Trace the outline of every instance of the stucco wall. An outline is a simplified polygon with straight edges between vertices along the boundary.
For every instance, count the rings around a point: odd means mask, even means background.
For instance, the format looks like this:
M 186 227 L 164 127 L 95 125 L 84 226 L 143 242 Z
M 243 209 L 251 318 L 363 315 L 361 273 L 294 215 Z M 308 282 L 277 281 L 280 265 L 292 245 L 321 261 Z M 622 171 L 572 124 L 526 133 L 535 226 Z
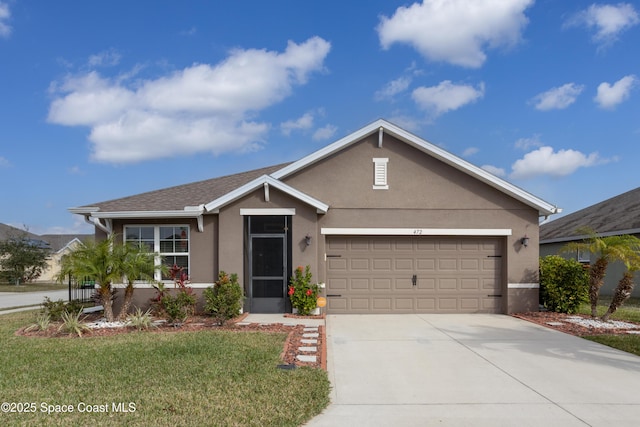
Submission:
M 388 228 L 491 229 L 512 229 L 511 236 L 506 237 L 504 258 L 506 267 L 504 289 L 508 299 L 525 299 L 522 303 L 505 302 L 505 310 L 510 312 L 522 306 L 538 308 L 538 288 L 506 292 L 508 284 L 538 284 L 538 211 L 494 188 L 386 134 L 382 149 L 378 147 L 376 134 L 283 180 L 288 184 L 330 205 L 329 212 L 319 218 L 317 233 L 324 227 Z M 388 190 L 373 190 L 373 158 L 388 158 Z M 320 238 L 318 250 L 319 280 L 325 281 L 324 260 L 324 238 Z M 530 244 L 525 249 L 519 241 L 526 235 Z

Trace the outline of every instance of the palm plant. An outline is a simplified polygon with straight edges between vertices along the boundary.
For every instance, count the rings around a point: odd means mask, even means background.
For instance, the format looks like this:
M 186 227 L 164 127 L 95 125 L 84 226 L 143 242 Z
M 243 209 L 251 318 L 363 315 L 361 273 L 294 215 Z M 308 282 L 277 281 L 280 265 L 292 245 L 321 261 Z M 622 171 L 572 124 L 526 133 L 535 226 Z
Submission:
M 618 260 L 624 261 L 633 257 L 640 249 L 640 239 L 630 235 L 600 236 L 593 229 L 579 229 L 580 233 L 586 234 L 590 237 L 581 242 L 572 242 L 563 247 L 563 252 L 573 252 L 577 250 L 587 251 L 598 256 L 595 263 L 590 267 L 589 288 L 589 296 L 591 307 L 591 314 L 593 318 L 597 317 L 597 305 L 599 297 L 600 288 L 602 287 L 607 268 L 610 262 Z
M 69 275 L 79 278 L 90 277 L 98 283 L 98 297 L 104 308 L 105 319 L 112 323 L 115 319 L 112 303 L 112 283 L 119 282 L 126 277 L 126 283 L 124 303 L 118 317 L 124 320 L 130 307 L 133 295 L 134 281 L 140 279 L 152 279 L 155 268 L 154 263 L 155 255 L 143 247 L 129 243 L 125 244 L 115 244 L 116 235 L 110 235 L 107 239 L 97 242 L 90 242 L 80 245 L 62 259 L 62 265 L 58 279 L 61 283 Z
M 58 276 L 58 281 L 62 282 L 69 275 L 78 278 L 82 278 L 89 277 L 95 280 L 99 287 L 97 291 L 99 299 L 103 306 L 106 319 L 110 322 L 114 322 L 114 317 L 112 303 L 112 282 L 120 279 L 122 275 L 118 267 L 118 263 L 112 249 L 114 244 L 115 237 L 112 235 L 106 239 L 98 242 L 86 242 L 82 245 L 79 245 L 62 259 L 61 270 Z
M 610 305 L 607 311 L 602 318 L 603 321 L 608 321 L 610 316 L 617 311 L 631 295 L 635 285 L 633 281 L 634 275 L 636 271 L 640 270 L 640 256 L 637 252 L 632 254 L 624 260 L 624 262 L 626 269 L 616 288 Z
M 124 320 L 127 316 L 133 297 L 135 280 L 145 280 L 152 281 L 156 269 L 155 265 L 155 255 L 142 245 L 138 245 L 128 242 L 113 248 L 114 256 L 118 263 L 118 270 L 123 275 L 126 282 L 123 304 L 118 317 L 119 320 Z

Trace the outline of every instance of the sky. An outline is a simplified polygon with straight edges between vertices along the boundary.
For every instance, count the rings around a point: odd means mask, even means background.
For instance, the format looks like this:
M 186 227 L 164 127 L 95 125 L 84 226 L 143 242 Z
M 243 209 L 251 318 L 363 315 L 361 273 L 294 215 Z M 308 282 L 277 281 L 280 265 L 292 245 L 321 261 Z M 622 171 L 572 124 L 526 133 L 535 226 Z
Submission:
M 640 2 L 588 2 L 580 0 L 424 0 L 420 2 L 381 0 L 353 1 L 141 1 L 0 0 L 0 221 L 39 234 L 93 232 L 80 216 L 68 213 L 69 208 L 296 160 L 378 119 L 383 118 L 563 209 L 565 215 L 640 186 L 637 169 L 640 147 Z

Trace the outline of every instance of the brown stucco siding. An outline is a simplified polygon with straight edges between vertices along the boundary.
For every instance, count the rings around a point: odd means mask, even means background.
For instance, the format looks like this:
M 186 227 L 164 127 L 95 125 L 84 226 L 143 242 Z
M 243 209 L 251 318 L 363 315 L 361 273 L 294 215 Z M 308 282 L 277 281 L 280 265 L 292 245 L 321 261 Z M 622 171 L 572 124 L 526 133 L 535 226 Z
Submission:
M 383 148 L 377 148 L 377 137 L 370 137 L 343 150 L 284 179 L 285 183 L 320 200 L 334 208 L 410 208 L 419 209 L 432 208 L 452 210 L 469 209 L 522 209 L 522 203 L 462 172 L 386 134 Z M 388 190 L 373 190 L 373 158 L 388 158 Z
M 219 268 L 229 273 L 237 273 L 241 284 L 245 285 L 247 256 L 245 249 L 244 218 L 241 214 L 240 209 L 260 209 L 293 208 L 297 211 L 292 217 L 291 231 L 292 235 L 292 269 L 299 265 L 310 265 L 312 273 L 317 277 L 318 268 L 317 259 L 318 235 L 316 223 L 319 215 L 314 208 L 271 187 L 269 201 L 264 200 L 264 190 L 260 189 L 224 207 L 219 213 Z M 307 247 L 305 243 L 305 236 L 308 234 L 312 236 L 311 245 Z
M 513 233 L 505 238 L 504 254 L 503 295 L 507 296 L 504 303 L 504 312 L 511 312 L 516 306 L 538 307 L 538 289 L 510 291 L 507 284 L 538 283 L 538 211 L 469 175 L 387 135 L 382 148 L 378 148 L 376 135 L 352 145 L 344 150 L 284 179 L 287 184 L 330 205 L 328 213 L 319 218 L 317 233 L 323 228 L 426 228 L 449 229 L 510 229 Z M 388 158 L 388 190 L 373 190 L 373 158 Z M 324 235 L 318 242 L 318 281 L 325 281 L 324 261 L 325 243 Z M 530 239 L 528 248 L 524 248 L 519 241 L 526 235 Z M 526 299 L 515 305 L 512 299 Z

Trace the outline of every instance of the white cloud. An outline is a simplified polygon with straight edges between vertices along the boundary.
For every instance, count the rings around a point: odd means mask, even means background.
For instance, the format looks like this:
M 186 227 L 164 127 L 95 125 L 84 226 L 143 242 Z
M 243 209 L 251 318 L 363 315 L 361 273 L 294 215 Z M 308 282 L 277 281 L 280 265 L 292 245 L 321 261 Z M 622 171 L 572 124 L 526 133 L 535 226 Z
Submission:
M 75 165 L 76 166 L 73 166 L 68 169 L 68 173 L 74 175 L 82 175 L 86 174 L 84 172 L 79 166 Z
M 324 61 L 330 50 L 330 44 L 321 38 L 313 37 L 300 44 L 289 42 L 283 53 L 261 49 L 233 50 L 225 60 L 215 65 L 196 64 L 164 77 L 127 84 L 129 76 L 106 78 L 94 71 L 78 76 L 68 76 L 63 82 L 50 85 L 54 99 L 49 107 L 48 122 L 70 126 L 87 126 L 91 128 L 89 139 L 93 145 L 92 156 L 95 161 L 114 163 L 127 163 L 204 152 L 219 154 L 224 152 L 253 150 L 258 148 L 269 128 L 268 124 L 250 120 L 256 113 L 281 101 L 292 93 L 295 86 L 305 84 L 311 73 L 324 69 Z
M 121 58 L 121 54 L 114 49 L 110 49 L 90 56 L 88 60 L 88 65 L 91 67 L 110 66 L 114 66 L 119 63 Z
M 407 90 L 412 80 L 410 77 L 401 77 L 387 83 L 384 87 L 376 92 L 374 97 L 377 100 L 392 99 L 394 96 Z
M 468 157 L 473 155 L 479 152 L 479 149 L 476 147 L 470 147 L 466 149 L 465 149 L 462 154 L 463 157 Z
M 431 111 L 434 115 L 438 115 L 455 110 L 465 105 L 476 101 L 484 96 L 484 83 L 481 83 L 478 88 L 468 85 L 456 85 L 447 80 L 436 86 L 428 87 L 419 87 L 413 91 L 412 97 L 418 106 L 423 109 Z
M 0 168 L 10 167 L 9 166 L 11 165 L 9 161 L 5 158 L 1 156 L 0 157 Z
M 622 102 L 629 98 L 631 90 L 636 86 L 637 86 L 638 80 L 634 75 L 628 75 L 619 80 L 612 85 L 606 82 L 600 84 L 597 89 L 597 94 L 594 100 L 601 108 L 613 108 Z
M 564 109 L 571 105 L 574 102 L 584 89 L 584 86 L 573 83 L 567 83 L 562 86 L 553 88 L 537 95 L 530 101 L 535 104 L 535 108 L 542 111 L 546 111 L 556 109 Z
M 592 39 L 597 43 L 603 45 L 607 45 L 615 41 L 620 33 L 640 23 L 640 17 L 631 3 L 619 3 L 616 5 L 604 5 L 594 4 L 570 18 L 564 25 L 569 27 L 576 26 L 583 26 L 596 31 Z
M 586 155 L 578 151 L 570 149 L 566 150 L 562 149 L 556 152 L 552 147 L 547 146 L 543 146 L 524 155 L 523 159 L 518 159 L 512 166 L 512 171 L 509 178 L 516 179 L 526 179 L 541 175 L 549 175 L 555 177 L 561 177 L 571 174 L 581 167 L 589 167 L 609 161 L 607 160 L 601 160 L 596 152 Z
M 501 47 L 510 47 L 521 41 L 521 33 L 529 21 L 523 12 L 533 4 L 535 0 L 424 0 L 421 4 L 415 3 L 407 7 L 399 7 L 391 17 L 382 16 L 377 29 L 382 47 L 387 50 L 393 43 L 403 43 L 410 44 L 426 58 L 433 61 L 441 61 L 466 67 L 479 68 L 486 60 L 486 49 Z
M 8 4 L 4 3 L 5 2 L 0 2 L 0 37 L 4 37 L 6 38 L 10 36 L 12 31 L 12 27 L 6 23 L 10 20 L 11 15 Z
M 532 148 L 535 148 L 543 146 L 543 144 L 540 140 L 540 135 L 537 134 L 533 136 L 528 138 L 521 138 L 517 140 L 514 144 L 516 148 L 523 150 L 528 150 Z
M 291 120 L 284 122 L 280 125 L 282 133 L 285 135 L 289 136 L 293 130 L 307 130 L 313 127 L 314 123 L 314 114 L 308 112 L 299 118 L 295 120 Z
M 43 234 L 93 234 L 95 231 L 95 227 L 89 224 L 85 221 L 83 217 L 77 215 L 73 215 L 70 217 L 72 221 L 72 226 L 51 226 L 42 229 L 37 227 L 30 231 L 36 234 L 42 235 Z
M 328 124 L 323 127 L 316 130 L 313 135 L 313 140 L 319 141 L 326 140 L 327 140 L 333 137 L 337 131 L 337 127 L 333 125 Z
M 194 26 L 193 26 L 187 30 L 180 31 L 179 35 L 184 36 L 192 36 L 196 34 L 197 32 L 197 28 Z
M 480 167 L 493 175 L 500 177 L 505 177 L 506 173 L 504 169 L 490 165 L 484 165 Z

